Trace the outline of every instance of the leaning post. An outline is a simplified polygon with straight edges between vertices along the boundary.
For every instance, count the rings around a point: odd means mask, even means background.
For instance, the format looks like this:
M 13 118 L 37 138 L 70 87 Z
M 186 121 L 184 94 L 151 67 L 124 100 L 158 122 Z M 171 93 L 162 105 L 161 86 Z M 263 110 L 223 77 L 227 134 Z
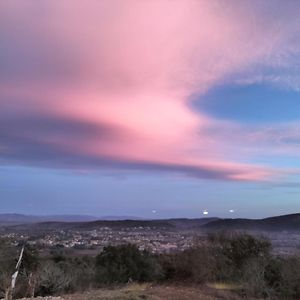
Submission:
M 21 250 L 19 258 L 15 268 L 15 272 L 12 275 L 11 279 L 11 283 L 7 290 L 5 294 L 5 300 L 12 300 L 13 298 L 13 293 L 16 283 L 17 278 L 19 273 L 19 270 L 21 265 L 24 252 L 25 246 L 24 244 Z

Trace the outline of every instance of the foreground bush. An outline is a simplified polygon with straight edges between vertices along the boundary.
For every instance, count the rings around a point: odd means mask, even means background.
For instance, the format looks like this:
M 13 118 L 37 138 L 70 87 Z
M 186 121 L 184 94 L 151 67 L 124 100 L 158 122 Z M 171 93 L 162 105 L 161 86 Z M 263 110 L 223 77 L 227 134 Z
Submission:
M 214 271 L 216 264 L 214 257 L 210 251 L 210 248 L 206 246 L 197 247 L 188 249 L 182 252 L 171 254 L 164 254 L 160 256 L 160 263 L 163 269 L 163 279 L 169 281 L 192 282 L 199 283 L 203 283 L 207 281 L 210 281 L 215 279 Z
M 300 299 L 300 256 L 293 256 L 295 257 L 290 257 L 283 259 L 279 259 L 279 269 L 278 267 L 279 279 L 277 285 L 277 292 L 280 299 Z
M 266 264 L 271 255 L 271 246 L 270 242 L 263 238 L 257 238 L 247 234 L 232 234 L 228 235 L 223 233 L 224 234 L 215 234 L 209 236 L 209 241 L 210 253 L 213 253 L 215 262 L 215 268 L 213 272 L 216 276 L 216 280 L 231 281 L 239 281 L 250 266 L 254 266 L 256 263 L 261 266 Z
M 92 258 L 84 257 L 81 258 L 77 257 L 74 258 L 55 255 L 49 259 L 43 260 L 38 271 L 37 278 L 36 294 L 42 296 L 59 294 L 68 292 L 83 291 L 89 288 L 93 287 L 94 283 L 95 273 L 94 261 Z
M 125 283 L 131 281 L 143 282 L 148 281 L 152 281 L 158 279 L 160 275 L 160 267 L 154 256 L 147 251 L 141 251 L 134 245 L 128 244 L 113 247 L 111 246 L 106 247 L 96 258 L 96 266 L 97 282 L 100 283 L 110 284 L 115 283 Z

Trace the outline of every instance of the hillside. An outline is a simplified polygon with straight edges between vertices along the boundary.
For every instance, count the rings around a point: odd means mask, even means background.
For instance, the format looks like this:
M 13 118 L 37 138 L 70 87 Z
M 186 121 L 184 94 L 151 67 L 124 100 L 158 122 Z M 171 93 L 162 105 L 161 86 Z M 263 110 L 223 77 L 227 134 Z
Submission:
M 243 219 L 239 218 L 235 219 L 218 219 L 203 225 L 203 229 L 210 230 L 248 230 L 271 231 L 300 231 L 300 214 L 294 214 L 272 217 L 261 219 Z
M 156 229 L 165 230 L 185 230 L 200 229 L 203 225 L 218 219 L 214 218 L 204 218 L 202 219 L 181 219 L 137 220 L 122 220 L 110 221 L 102 220 L 87 222 L 51 222 L 33 223 L 21 224 L 10 226 L 6 226 L 2 230 L 11 231 L 33 233 L 50 232 L 60 230 L 66 230 L 89 231 L 101 228 L 107 227 L 113 230 L 117 230 L 127 228 L 138 228 L 142 229 L 147 227 L 154 230 Z
M 23 232 L 32 233 L 42 233 L 63 230 L 90 231 L 106 227 L 113 230 L 128 229 L 141 229 L 149 228 L 153 230 L 157 229 L 162 230 L 172 230 L 176 231 L 195 230 L 213 231 L 218 230 L 240 230 L 263 231 L 300 231 L 300 213 L 273 217 L 261 219 L 245 219 L 241 218 L 231 219 L 207 218 L 191 219 L 182 218 L 172 219 L 140 220 L 103 220 L 81 221 L 80 216 L 70 216 L 67 218 L 60 217 L 64 220 L 70 221 L 44 221 L 38 218 L 31 218 L 30 216 L 16 215 L 13 218 L 14 222 L 11 217 L 2 218 L 2 222 L 6 222 L 2 228 L 3 231 Z M 19 220 L 18 224 L 14 223 L 18 218 Z M 50 216 L 46 218 L 52 219 Z M 0 221 L 1 222 L 1 214 Z

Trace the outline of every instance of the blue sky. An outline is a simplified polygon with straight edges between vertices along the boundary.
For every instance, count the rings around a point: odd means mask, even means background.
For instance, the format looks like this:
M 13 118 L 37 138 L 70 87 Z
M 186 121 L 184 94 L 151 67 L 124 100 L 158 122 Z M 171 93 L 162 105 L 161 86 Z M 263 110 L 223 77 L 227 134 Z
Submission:
M 2 167 L 0 171 L 0 178 L 2 185 L 0 190 L 2 202 L 0 213 L 23 213 L 36 215 L 59 214 L 84 214 L 98 216 L 134 216 L 148 218 L 190 217 L 194 218 L 203 217 L 203 211 L 208 210 L 209 216 L 230 217 L 246 217 L 257 218 L 281 214 L 292 213 L 300 210 L 299 196 L 300 192 L 297 186 L 285 187 L 266 184 L 226 182 L 217 182 L 209 180 L 199 180 L 155 174 L 145 174 L 141 173 L 133 174 L 126 172 L 122 174 L 117 173 L 77 174 L 72 172 L 60 170 L 44 170 L 39 168 L 19 167 Z M 234 214 L 228 211 L 234 209 Z
M 300 91 L 277 87 L 270 84 L 232 85 L 228 85 L 215 87 L 209 91 L 202 97 L 200 101 L 195 100 L 194 103 L 195 107 L 217 118 L 234 121 L 244 124 L 269 124 L 289 122 L 297 122 L 300 118 Z
M 291 0 L 212 1 L 200 0 L 159 1 L 109 0 L 84 2 L 77 0 L 51 1 L 19 1 L 5 0 L 0 2 L 0 185 L 1 213 L 14 212 L 29 214 L 56 214 L 125 215 L 149 218 L 184 217 L 202 217 L 204 209 L 212 216 L 231 217 L 260 217 L 300 211 L 299 191 L 300 151 L 300 2 Z

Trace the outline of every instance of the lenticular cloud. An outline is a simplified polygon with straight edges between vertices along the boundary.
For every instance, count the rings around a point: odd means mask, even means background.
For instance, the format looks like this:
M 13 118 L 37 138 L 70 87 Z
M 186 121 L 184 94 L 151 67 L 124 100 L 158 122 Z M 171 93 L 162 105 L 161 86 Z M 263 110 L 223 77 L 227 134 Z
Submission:
M 279 12 L 272 7 L 270 2 L 206 1 L 88 1 L 46 1 L 1 1 L 0 6 L 0 33 L 2 37 L 0 80 L 1 128 L 0 152 L 3 162 L 17 161 L 26 164 L 34 164 L 67 168 L 116 168 L 179 173 L 194 177 L 233 180 L 264 180 L 274 175 L 274 170 L 263 166 L 246 164 L 249 158 L 233 159 L 234 155 L 228 151 L 230 142 L 220 135 L 209 135 L 209 128 L 221 127 L 230 128 L 239 124 L 225 124 L 191 108 L 191 96 L 197 94 L 200 98 L 207 90 L 232 78 L 237 74 L 260 72 L 262 77 L 264 68 L 282 68 L 290 63 L 289 56 L 294 55 L 298 45 L 294 30 L 298 17 L 292 13 L 295 8 L 288 4 Z M 276 65 L 270 63 L 276 56 Z M 289 18 L 284 17 L 288 10 Z

